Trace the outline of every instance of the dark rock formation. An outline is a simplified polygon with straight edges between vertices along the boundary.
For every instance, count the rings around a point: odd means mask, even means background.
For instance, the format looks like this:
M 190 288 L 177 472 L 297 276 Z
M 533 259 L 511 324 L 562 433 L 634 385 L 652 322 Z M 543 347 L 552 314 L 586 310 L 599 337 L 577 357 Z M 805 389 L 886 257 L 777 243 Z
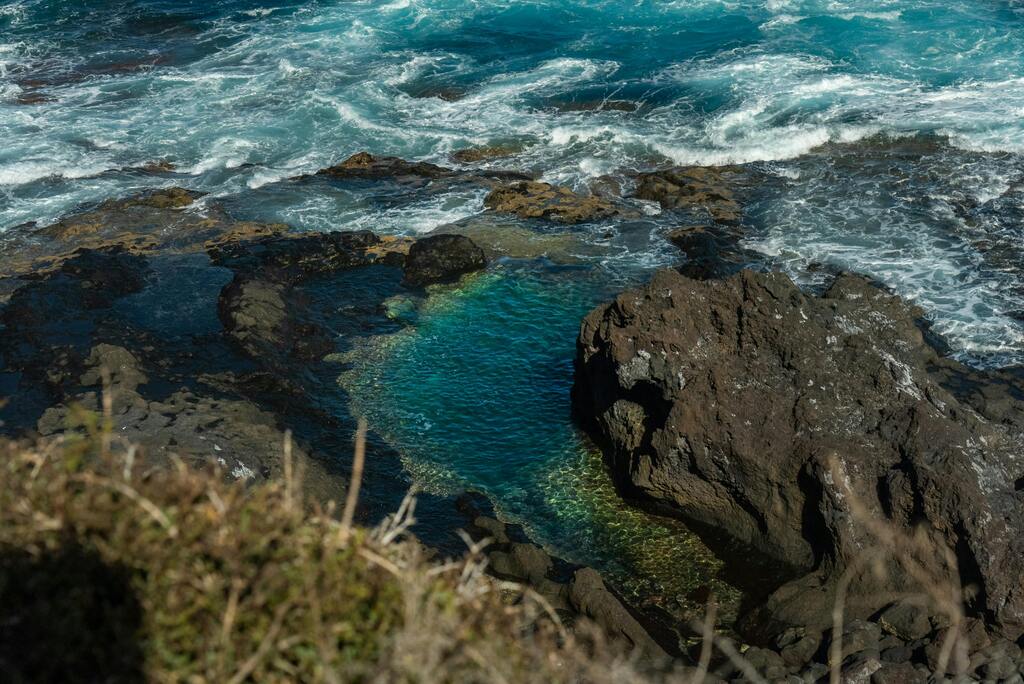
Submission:
M 430 235 L 448 234 L 463 235 L 469 238 L 484 251 L 485 256 L 490 260 L 508 257 L 519 259 L 536 259 L 541 257 L 560 264 L 579 264 L 582 257 L 609 254 L 613 251 L 609 246 L 595 243 L 587 239 L 587 235 L 569 226 L 562 230 L 555 230 L 550 227 L 542 229 L 524 226 L 515 216 L 489 213 L 472 216 L 436 228 Z
M 450 158 L 453 162 L 464 164 L 473 164 L 513 156 L 524 149 L 521 144 L 497 144 L 479 147 L 475 147 L 457 150 L 451 153 Z
M 442 188 L 454 183 L 466 183 L 493 186 L 496 182 L 506 181 L 525 180 L 530 177 L 520 173 L 509 171 L 480 169 L 465 171 L 440 166 L 426 162 L 412 162 L 396 157 L 378 157 L 364 151 L 355 154 L 339 164 L 318 171 L 314 177 L 343 181 L 354 180 L 387 181 L 413 187 L 421 187 L 432 184 Z M 309 176 L 302 176 L 297 179 L 309 178 Z
M 699 282 L 667 270 L 656 275 L 649 286 L 626 292 L 584 319 L 579 341 L 574 399 L 576 412 L 606 448 L 615 474 L 629 494 L 657 505 L 776 562 L 791 581 L 773 594 L 749 624 L 829 626 L 837 578 L 878 543 L 866 521 L 879 521 L 905 534 L 922 525 L 935 542 L 954 551 L 963 583 L 976 586 L 969 605 L 995 629 L 1015 640 L 1024 629 L 1024 500 L 1015 487 L 1024 472 L 1020 432 L 985 419 L 942 387 L 927 371 L 936 355 L 915 323 L 920 312 L 858 277 L 842 274 L 821 298 L 804 294 L 784 275 L 744 272 L 722 281 Z M 886 607 L 899 592 L 922 590 L 889 558 L 886 574 L 853 570 L 846 616 L 867 617 Z M 912 556 L 938 581 L 953 579 L 941 552 Z M 909 638 L 923 629 L 912 617 L 890 615 Z
M 405 283 L 416 286 L 424 286 L 429 284 L 455 281 L 462 275 L 483 269 L 487 263 L 483 250 L 466 236 L 449 234 L 435 234 L 419 240 L 411 246 L 405 262 Z
M 178 187 L 113 201 L 45 227 L 26 226 L 5 236 L 0 247 L 0 281 L 7 300 L 0 305 L 0 382 L 7 405 L 0 408 L 4 434 L 51 434 L 80 426 L 84 410 L 98 410 L 105 381 L 113 396 L 113 419 L 120 437 L 137 443 L 157 463 L 171 455 L 223 463 L 226 471 L 251 480 L 280 472 L 285 423 L 281 412 L 307 407 L 302 419 L 309 426 L 318 414 L 307 385 L 322 375 L 333 385 L 333 371 L 316 370 L 346 330 L 370 329 L 378 305 L 344 313 L 350 324 L 325 327 L 321 314 L 312 312 L 303 284 L 362 267 L 379 265 L 396 273 L 384 297 L 394 293 L 411 239 L 380 238 L 367 231 L 296 235 L 283 226 L 236 221 L 215 205 L 200 214 L 189 209 L 198 195 Z M 319 487 L 325 498 L 336 498 L 341 486 L 297 443 L 294 456 L 305 463 L 311 489 Z M 171 317 L 164 321 L 150 311 L 177 297 L 184 301 L 166 304 Z M 339 432 L 334 424 L 322 434 Z
M 689 226 L 671 231 L 666 237 L 687 256 L 687 262 L 680 267 L 680 272 L 689 277 L 701 280 L 726 277 L 755 262 L 756 256 L 742 249 L 739 243 L 744 234 L 733 224 L 706 225 Z
M 569 601 L 578 613 L 591 619 L 612 636 L 624 639 L 634 647 L 640 648 L 648 654 L 664 657 L 665 652 L 636 619 L 629 612 L 615 595 L 609 591 L 599 574 L 594 569 L 584 568 L 575 573 L 569 585 Z
M 289 229 L 285 224 L 269 224 L 233 220 L 217 207 L 212 207 L 204 215 L 187 210 L 202 194 L 180 188 L 167 188 L 120 200 L 108 200 L 92 210 L 65 218 L 54 224 L 43 227 L 28 224 L 14 228 L 0 236 L 0 278 L 8 278 L 26 274 L 36 274 L 56 268 L 81 249 L 104 250 L 115 248 L 136 254 L 171 253 L 198 253 L 219 245 L 282 234 Z
M 337 231 L 326 233 L 295 233 L 251 240 L 235 241 L 209 247 L 208 252 L 216 265 L 225 267 L 245 276 L 257 276 L 285 282 L 293 282 L 346 269 L 378 263 L 401 267 L 413 241 L 407 238 L 381 237 L 369 231 Z
M 590 568 L 569 566 L 564 561 L 552 557 L 541 547 L 531 542 L 520 529 L 490 517 L 477 515 L 469 526 L 469 533 L 478 540 L 487 539 L 491 542 L 485 549 L 489 573 L 501 579 L 514 581 L 528 586 L 539 594 L 571 624 L 583 617 L 598 625 L 612 640 L 640 650 L 649 657 L 667 658 L 667 651 L 678 655 L 677 635 L 673 633 L 659 634 L 661 641 L 657 640 L 606 584 L 598 572 Z M 462 501 L 461 506 L 473 509 L 473 505 Z
M 376 157 L 365 151 L 353 155 L 341 163 L 318 171 L 317 175 L 340 179 L 374 179 L 389 178 L 401 180 L 417 178 L 434 179 L 455 175 L 453 170 L 424 162 L 411 162 L 395 157 Z
M 703 213 L 716 222 L 731 223 L 738 222 L 742 214 L 742 205 L 738 195 L 739 189 L 754 182 L 754 174 L 749 168 L 738 166 L 716 167 L 679 167 L 663 171 L 639 174 L 635 197 L 658 202 L 665 210 L 688 210 Z
M 544 219 L 567 224 L 572 224 L 603 219 L 621 214 L 622 210 L 608 200 L 598 197 L 580 195 L 567 188 L 536 181 L 521 181 L 498 187 L 485 198 L 485 207 L 495 211 L 513 214 L 522 218 L 531 218 Z

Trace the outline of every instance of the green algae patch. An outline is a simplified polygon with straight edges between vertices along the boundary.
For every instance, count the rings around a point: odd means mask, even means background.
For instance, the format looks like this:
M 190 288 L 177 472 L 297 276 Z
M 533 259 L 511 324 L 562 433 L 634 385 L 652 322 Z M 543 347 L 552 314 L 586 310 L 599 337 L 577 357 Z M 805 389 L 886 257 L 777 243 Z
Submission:
M 582 445 L 576 458 L 565 460 L 562 467 L 552 471 L 544 489 L 551 510 L 559 512 L 566 524 L 581 528 L 581 521 L 587 521 L 587 537 L 576 540 L 576 544 L 600 549 L 605 561 L 605 574 L 632 602 L 666 611 L 682 623 L 700 619 L 705 612 L 707 600 L 714 596 L 722 623 L 729 624 L 733 620 L 741 598 L 738 590 L 719 578 L 722 563 L 695 534 L 679 521 L 647 512 L 624 501 L 616 489 L 599 451 Z

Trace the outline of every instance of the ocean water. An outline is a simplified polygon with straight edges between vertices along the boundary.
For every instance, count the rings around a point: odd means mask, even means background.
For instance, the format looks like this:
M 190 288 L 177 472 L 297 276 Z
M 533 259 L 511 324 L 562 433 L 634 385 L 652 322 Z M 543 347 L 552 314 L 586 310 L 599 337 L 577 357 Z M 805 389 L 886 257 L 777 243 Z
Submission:
M 481 214 L 484 192 L 466 187 L 408 192 L 370 184 L 294 184 L 285 179 L 333 164 L 360 150 L 449 164 L 453 150 L 503 144 L 514 153 L 493 163 L 582 190 L 608 175 L 628 189 L 635 171 L 674 164 L 752 164 L 764 178 L 748 199 L 744 243 L 765 267 L 781 268 L 812 287 L 828 269 L 845 268 L 868 274 L 918 303 L 958 358 L 983 367 L 1024 362 L 1024 3 L 1019 0 L 526 0 L 510 3 L 469 0 L 314 1 L 172 0 L 0 0 L 0 231 L 31 220 L 42 224 L 101 199 L 171 184 L 197 188 L 244 217 L 285 221 L 303 229 L 369 229 L 388 234 L 419 234 Z M 471 283 L 435 293 L 408 332 L 365 350 L 356 371 L 340 379 L 425 486 L 444 491 L 470 486 L 489 495 L 498 508 L 570 558 L 661 580 L 682 555 L 695 559 L 683 573 L 691 586 L 714 574 L 695 542 L 666 521 L 636 518 L 611 497 L 591 451 L 574 430 L 568 415 L 573 341 L 582 314 L 614 293 L 681 259 L 660 236 L 684 219 L 649 208 L 645 220 L 580 226 L 571 235 L 581 245 L 571 267 L 538 260 L 505 260 Z M 664 553 L 646 553 L 643 539 L 659 539 Z M 157 161 L 172 164 L 174 171 L 143 170 Z

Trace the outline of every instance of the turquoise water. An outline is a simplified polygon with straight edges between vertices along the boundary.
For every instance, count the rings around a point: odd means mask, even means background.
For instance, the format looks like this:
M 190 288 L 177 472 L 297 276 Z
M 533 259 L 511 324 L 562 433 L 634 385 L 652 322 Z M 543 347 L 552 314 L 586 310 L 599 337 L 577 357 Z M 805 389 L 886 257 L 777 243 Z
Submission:
M 30 220 L 45 223 L 89 203 L 155 186 L 188 185 L 245 217 L 285 221 L 304 229 L 368 228 L 388 234 L 419 234 L 481 214 L 484 191 L 463 187 L 410 191 L 378 184 L 297 184 L 285 179 L 330 165 L 361 149 L 448 164 L 455 149 L 501 143 L 519 151 L 497 163 L 582 190 L 600 176 L 616 177 L 628 193 L 634 171 L 672 164 L 754 163 L 763 178 L 746 205 L 745 246 L 809 285 L 821 278 L 819 265 L 867 272 L 918 303 L 958 357 L 981 366 L 1024 362 L 1024 4 L 1018 0 L 955 2 L 931 0 L 527 0 L 508 4 L 475 0 L 308 1 L 0 0 L 0 231 Z M 356 371 L 341 379 L 420 479 L 440 491 L 468 485 L 486 492 L 499 508 L 571 558 L 664 580 L 664 567 L 675 563 L 688 586 L 713 572 L 690 537 L 617 506 L 591 454 L 572 429 L 567 412 L 573 342 L 581 314 L 619 290 L 680 259 L 660 236 L 684 219 L 647 206 L 647 219 L 578 227 L 570 237 L 583 245 L 572 269 L 541 261 L 503 262 L 463 287 L 434 294 L 407 333 L 365 348 Z M 156 161 L 174 165 L 171 171 L 142 170 Z M 640 550 L 652 538 L 664 554 Z
M 600 567 L 636 596 L 681 596 L 712 580 L 719 566 L 701 543 L 680 525 L 632 510 L 619 501 L 599 455 L 580 438 L 571 420 L 569 395 L 578 322 L 587 311 L 627 283 L 600 268 L 562 267 L 510 260 L 455 287 L 436 288 L 419 313 L 418 325 L 397 335 L 385 337 L 352 355 L 355 367 L 339 379 L 352 396 L 355 405 L 390 442 L 402 445 L 403 459 L 417 482 L 435 493 L 454 495 L 467 490 L 489 493 L 503 518 L 522 524 L 534 539 L 573 561 Z

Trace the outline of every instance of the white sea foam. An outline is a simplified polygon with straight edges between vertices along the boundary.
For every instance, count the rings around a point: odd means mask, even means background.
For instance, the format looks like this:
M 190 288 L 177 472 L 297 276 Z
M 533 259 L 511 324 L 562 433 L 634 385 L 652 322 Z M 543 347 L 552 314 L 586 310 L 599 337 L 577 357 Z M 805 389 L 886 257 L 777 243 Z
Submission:
M 75 179 L 91 177 L 108 170 L 109 166 L 99 161 L 81 162 L 79 166 L 70 160 L 59 161 L 43 160 L 27 160 L 9 163 L 0 163 L 0 186 L 11 186 L 22 185 L 48 178 L 56 178 Z
M 0 183 L 8 188 L 48 179 L 46 192 L 0 193 L 0 227 L 35 218 L 54 216 L 97 197 L 121 194 L 140 181 L 99 173 L 160 159 L 171 159 L 192 185 L 222 198 L 251 188 L 277 199 L 269 184 L 328 165 L 358 150 L 443 163 L 454 149 L 512 141 L 524 149 L 499 165 L 536 171 L 546 179 L 582 189 L 590 178 L 666 163 L 699 164 L 770 162 L 774 183 L 812 184 L 820 170 L 791 161 L 827 143 L 856 141 L 871 136 L 939 132 L 963 150 L 1024 153 L 1024 33 L 1007 23 L 971 28 L 972 17 L 936 29 L 923 15 L 939 6 L 932 0 L 704 0 L 606 5 L 607 26 L 553 25 L 523 39 L 540 41 L 542 58 L 511 46 L 507 59 L 487 45 L 527 17 L 562 16 L 579 8 L 545 0 L 504 8 L 469 0 L 393 0 L 305 6 L 291 14 L 266 8 L 246 12 L 254 21 L 221 20 L 194 44 L 224 43 L 218 51 L 185 65 L 64 82 L 45 87 L 60 105 L 15 106 L 20 90 L 8 74 L 60 53 L 60 46 L 26 43 L 15 35 L 0 45 L 0 133 L 18 145 L 0 152 Z M 986 265 L 948 247 L 938 236 L 905 249 L 897 238 L 930 234 L 935 225 L 908 223 L 904 217 L 924 212 L 930 221 L 962 222 L 961 194 L 978 203 L 996 202 L 1019 177 L 1020 163 L 1006 161 L 999 172 L 978 168 L 949 170 L 958 182 L 950 187 L 923 187 L 916 176 L 888 194 L 914 196 L 919 205 L 875 208 L 904 218 L 874 224 L 851 203 L 837 204 L 795 189 L 759 219 L 777 229 L 755 245 L 797 268 L 813 260 L 843 261 L 876 274 L 924 304 L 964 349 L 1009 349 L 1015 346 L 1003 293 L 1015 276 L 982 275 Z M 285 219 L 307 227 L 359 226 L 394 232 L 421 232 L 479 211 L 482 197 L 464 190 L 381 207 L 352 192 L 311 187 L 278 211 Z M 657 59 L 676 50 L 641 49 L 709 25 L 738 49 L 707 50 L 671 66 Z M 559 111 L 551 104 L 580 98 L 643 99 L 640 111 Z M 841 21 L 853 40 L 862 29 L 869 45 L 842 44 L 825 50 L 818 32 Z M 460 98 L 414 97 L 426 83 L 457 87 Z M 733 35 L 718 15 L 751 21 L 762 30 Z M 830 226 L 870 225 L 886 240 L 867 232 L 860 243 Z M 28 3 L 0 1 L 0 14 L 22 13 Z M 882 192 L 877 185 L 858 188 L 857 200 Z M 968 282 L 961 300 L 949 294 L 959 282 Z M 631 259 L 642 260 L 642 249 L 632 249 Z

